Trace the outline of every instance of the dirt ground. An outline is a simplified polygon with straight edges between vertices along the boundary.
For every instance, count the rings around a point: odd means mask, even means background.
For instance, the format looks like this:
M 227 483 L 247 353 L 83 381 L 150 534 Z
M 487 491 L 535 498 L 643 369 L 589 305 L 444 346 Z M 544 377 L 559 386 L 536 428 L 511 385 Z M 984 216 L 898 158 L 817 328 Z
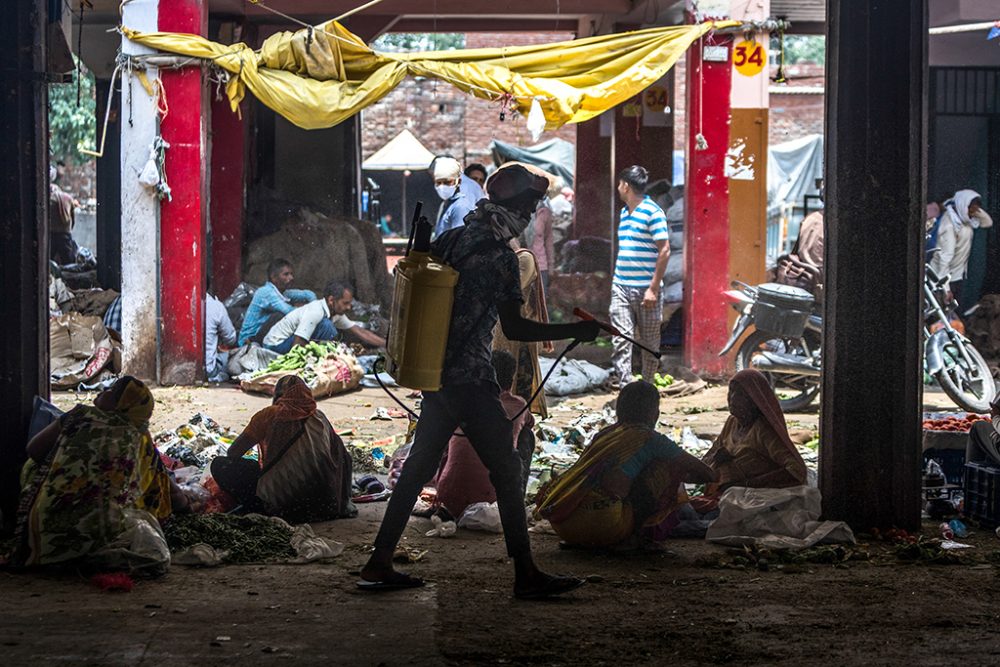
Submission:
M 428 553 L 408 569 L 431 583 L 418 591 L 372 594 L 355 590 L 356 573 L 376 532 L 384 504 L 362 505 L 359 518 L 315 525 L 318 534 L 346 543 L 345 553 L 330 564 L 232 566 L 209 569 L 174 567 L 164 579 L 139 582 L 132 593 L 103 593 L 77 574 L 0 574 L 0 640 L 4 664 L 73 665 L 212 664 L 355 665 L 650 665 L 757 664 L 780 665 L 994 665 L 1000 656 L 997 559 L 1000 542 L 991 531 L 978 531 L 964 542 L 976 545 L 964 563 L 951 565 L 901 563 L 884 542 L 864 543 L 872 558 L 843 563 L 773 566 L 734 565 L 728 550 L 697 540 L 674 540 L 665 554 L 611 554 L 561 550 L 552 534 L 532 534 L 537 560 L 549 571 L 587 576 L 590 582 L 567 599 L 543 603 L 518 602 L 511 597 L 512 574 L 501 536 L 463 531 L 450 540 L 424 536 L 430 522 L 413 518 L 404 538 L 409 546 Z M 238 430 L 267 399 L 247 396 L 233 388 L 157 389 L 153 429 L 173 427 L 199 410 Z M 375 406 L 390 404 L 376 389 L 323 400 L 321 406 L 339 430 L 354 429 L 359 437 L 374 438 L 402 431 L 406 420 L 367 421 Z M 706 436 L 721 429 L 724 411 L 684 414 L 685 406 L 723 407 L 726 389 L 718 387 L 688 399 L 663 402 L 663 421 L 688 424 Z M 556 418 L 573 418 L 576 404 L 599 408 L 612 397 L 599 395 L 565 401 Z M 805 428 L 816 426 L 816 412 L 789 417 Z M 65 408 L 78 400 L 70 393 L 55 398 Z M 927 408 L 944 409 L 947 401 L 930 400 Z

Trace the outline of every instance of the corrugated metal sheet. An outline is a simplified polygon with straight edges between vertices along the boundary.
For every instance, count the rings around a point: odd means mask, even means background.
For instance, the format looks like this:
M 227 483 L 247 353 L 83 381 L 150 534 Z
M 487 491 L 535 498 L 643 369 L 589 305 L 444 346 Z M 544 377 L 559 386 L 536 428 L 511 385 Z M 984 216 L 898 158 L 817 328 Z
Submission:
M 775 17 L 785 17 L 794 24 L 796 21 L 819 22 L 825 21 L 825 0 L 772 0 L 770 14 Z
M 988 115 L 1000 113 L 1000 69 L 968 67 L 962 68 L 932 67 L 930 71 L 930 111 L 939 115 Z

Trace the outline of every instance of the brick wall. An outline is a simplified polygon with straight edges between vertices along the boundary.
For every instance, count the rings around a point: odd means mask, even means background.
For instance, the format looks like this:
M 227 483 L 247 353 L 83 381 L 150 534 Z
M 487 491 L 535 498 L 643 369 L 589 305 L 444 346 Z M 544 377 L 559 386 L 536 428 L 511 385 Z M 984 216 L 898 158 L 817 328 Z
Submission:
M 500 104 L 468 95 L 447 83 L 433 79 L 409 77 L 378 103 L 362 112 L 362 135 L 363 159 L 368 157 L 406 127 L 433 153 L 449 153 L 464 163 L 477 162 L 490 163 L 488 147 L 493 138 L 520 145 L 534 144 L 525 126 L 525 119 L 508 113 L 504 122 L 499 121 Z M 571 33 L 469 33 L 466 39 L 466 48 L 491 48 L 503 46 L 540 44 L 572 39 Z M 544 133 L 539 142 L 556 137 L 575 143 L 576 129 L 574 125 L 567 125 L 557 131 Z

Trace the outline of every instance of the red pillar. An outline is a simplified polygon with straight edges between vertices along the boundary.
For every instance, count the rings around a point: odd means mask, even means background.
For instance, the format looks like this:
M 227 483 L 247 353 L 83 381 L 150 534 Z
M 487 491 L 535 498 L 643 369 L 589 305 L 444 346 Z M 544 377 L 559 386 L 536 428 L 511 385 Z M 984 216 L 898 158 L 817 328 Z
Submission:
M 598 117 L 577 125 L 577 160 L 575 182 L 575 203 L 574 238 L 589 236 L 610 239 L 617 221 L 611 219 L 612 175 L 611 136 L 601 136 L 601 119 Z
M 727 364 L 718 354 L 728 337 L 728 315 L 723 293 L 729 285 L 729 205 L 728 180 L 723 170 L 729 142 L 731 71 L 731 38 L 717 35 L 700 40 L 688 51 L 687 90 L 688 144 L 685 186 L 685 241 L 684 348 L 687 364 L 696 371 L 721 373 Z M 725 61 L 705 61 L 705 47 L 725 48 Z M 707 147 L 699 149 L 698 133 L 704 136 Z
M 160 211 L 160 249 L 161 265 L 160 284 L 161 341 L 160 382 L 167 384 L 191 384 L 204 375 L 204 314 L 206 219 L 206 144 L 205 121 L 207 110 L 207 97 L 200 65 L 176 69 L 162 68 L 159 73 L 169 111 L 161 122 L 161 136 L 170 146 L 166 151 L 165 169 L 167 181 L 172 190 L 172 201 L 162 201 Z M 205 35 L 207 26 L 207 3 L 203 0 L 161 0 L 158 11 L 158 26 L 161 31 L 180 32 Z
M 211 270 L 213 293 L 222 300 L 240 283 L 242 268 L 242 249 L 245 202 L 245 153 L 246 139 L 244 119 L 247 112 L 244 108 L 242 118 L 231 110 L 228 98 L 224 97 L 220 100 L 213 99 L 211 103 L 211 171 L 210 188 Z

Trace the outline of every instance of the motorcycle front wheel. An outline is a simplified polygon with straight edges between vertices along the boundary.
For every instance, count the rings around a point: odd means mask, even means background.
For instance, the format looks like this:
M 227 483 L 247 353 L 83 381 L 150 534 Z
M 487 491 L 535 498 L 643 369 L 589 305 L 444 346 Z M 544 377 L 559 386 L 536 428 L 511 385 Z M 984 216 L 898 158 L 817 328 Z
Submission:
M 968 412 L 985 414 L 990 412 L 990 404 L 996 393 L 996 385 L 987 362 L 971 344 L 960 339 L 949 341 L 944 348 L 945 365 L 943 369 L 936 374 L 935 378 L 942 389 L 960 408 Z M 971 368 L 958 345 L 962 345 L 973 363 Z
M 807 407 L 814 401 L 820 390 L 819 377 L 791 375 L 762 372 L 768 380 L 784 413 L 800 411 Z M 794 355 L 805 355 L 802 341 L 789 338 L 784 338 L 760 331 L 755 329 L 742 343 L 736 355 L 735 364 L 737 371 L 752 368 L 751 362 L 755 354 L 765 351 Z M 816 339 L 807 341 L 811 345 L 819 346 L 820 342 L 818 336 L 808 331 L 805 335 Z

